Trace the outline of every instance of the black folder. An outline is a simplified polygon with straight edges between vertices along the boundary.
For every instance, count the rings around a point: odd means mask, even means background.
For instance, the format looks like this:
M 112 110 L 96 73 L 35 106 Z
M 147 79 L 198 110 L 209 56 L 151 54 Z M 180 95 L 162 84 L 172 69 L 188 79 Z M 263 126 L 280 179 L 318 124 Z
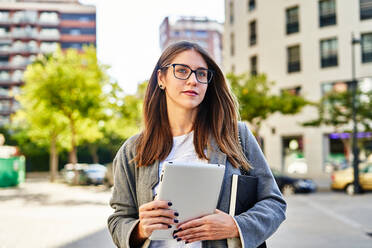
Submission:
M 234 174 L 231 178 L 232 181 L 231 184 L 230 209 L 229 214 L 233 216 L 238 215 L 246 211 L 254 206 L 257 201 L 257 190 L 258 178 L 254 176 L 244 175 L 240 175 Z M 266 241 L 257 248 L 266 248 Z M 235 204 L 235 208 L 233 207 Z
M 232 180 L 231 184 L 232 186 L 231 191 L 231 195 L 230 204 L 234 204 L 235 200 L 235 209 L 233 214 L 231 205 L 230 210 L 232 216 L 238 215 L 254 206 L 257 201 L 257 190 L 258 178 L 253 176 L 243 175 L 232 175 Z M 233 181 L 238 180 L 235 182 Z

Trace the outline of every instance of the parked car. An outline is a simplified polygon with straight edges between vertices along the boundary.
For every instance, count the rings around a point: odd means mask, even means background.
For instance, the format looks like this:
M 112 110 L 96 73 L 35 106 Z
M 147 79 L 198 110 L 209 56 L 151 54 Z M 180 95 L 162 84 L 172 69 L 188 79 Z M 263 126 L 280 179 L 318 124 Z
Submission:
M 332 183 L 331 184 L 331 188 L 335 190 L 345 190 L 348 194 L 352 195 L 355 193 L 354 184 L 353 185 L 354 179 L 354 170 L 352 167 L 348 167 L 345 169 L 333 172 L 331 176 Z M 359 166 L 359 179 L 360 185 L 362 190 L 366 191 L 368 190 L 372 190 L 372 162 L 367 162 L 369 163 L 361 163 Z
M 87 177 L 87 183 L 90 184 L 94 184 L 96 185 L 103 184 L 104 179 L 107 169 L 104 165 L 98 164 L 89 164 L 88 166 L 84 171 Z
M 105 166 L 100 164 L 91 164 L 79 163 L 74 165 L 70 163 L 66 164 L 62 172 L 64 180 L 69 184 L 74 184 L 75 170 L 78 174 L 78 179 L 77 183 L 80 185 L 93 184 L 98 185 L 103 183 L 104 178 L 106 171 L 107 170 Z
M 287 195 L 297 193 L 306 193 L 315 192 L 317 188 L 317 187 L 314 181 L 310 179 L 298 178 L 296 178 L 285 175 L 279 171 L 275 169 L 271 169 L 273 173 L 275 179 L 281 192 L 285 195 Z

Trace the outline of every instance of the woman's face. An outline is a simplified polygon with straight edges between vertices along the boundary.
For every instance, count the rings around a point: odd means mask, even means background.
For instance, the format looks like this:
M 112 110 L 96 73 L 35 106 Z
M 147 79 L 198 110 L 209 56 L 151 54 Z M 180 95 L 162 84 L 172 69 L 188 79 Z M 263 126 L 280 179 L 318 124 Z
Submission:
M 191 73 L 190 77 L 184 80 L 176 78 L 174 75 L 173 70 L 174 70 L 173 66 L 169 66 L 166 72 L 161 73 L 159 70 L 158 75 L 158 83 L 163 85 L 165 91 L 167 104 L 168 108 L 176 107 L 181 108 L 188 110 L 196 110 L 199 105 L 203 100 L 207 89 L 208 84 L 199 83 L 196 78 L 195 73 Z M 171 62 L 171 64 L 181 64 L 189 66 L 193 70 L 200 68 L 208 69 L 207 64 L 199 53 L 193 50 L 188 50 L 178 54 Z

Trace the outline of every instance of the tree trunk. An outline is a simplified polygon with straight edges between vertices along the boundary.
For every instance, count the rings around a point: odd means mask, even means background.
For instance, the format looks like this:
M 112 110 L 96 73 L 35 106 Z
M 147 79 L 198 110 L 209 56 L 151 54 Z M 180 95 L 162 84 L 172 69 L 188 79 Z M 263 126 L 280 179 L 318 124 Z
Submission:
M 91 156 L 92 156 L 93 162 L 94 163 L 98 164 L 99 162 L 99 157 L 97 152 L 98 148 L 96 144 L 91 144 L 87 147 L 89 147 L 89 151 Z
M 51 135 L 50 155 L 50 162 L 49 160 L 50 168 L 50 182 L 54 182 L 55 181 L 58 170 L 58 157 L 57 144 L 56 146 L 57 140 L 57 135 L 53 133 Z
M 70 119 L 71 140 L 71 150 L 69 156 L 70 163 L 73 164 L 74 176 L 73 184 L 76 185 L 80 184 L 79 183 L 80 173 L 77 169 L 76 171 L 76 165 L 78 162 L 77 158 L 76 143 L 76 137 L 75 124 L 73 119 L 71 118 Z

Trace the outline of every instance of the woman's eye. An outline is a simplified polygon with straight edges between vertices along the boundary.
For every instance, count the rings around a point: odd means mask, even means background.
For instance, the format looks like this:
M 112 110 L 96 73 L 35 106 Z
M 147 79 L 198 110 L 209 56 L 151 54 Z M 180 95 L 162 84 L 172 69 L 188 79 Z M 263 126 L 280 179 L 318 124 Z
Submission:
M 198 74 L 198 76 L 202 77 L 206 77 L 207 75 L 207 73 L 203 71 L 199 71 Z
M 186 74 L 187 72 L 187 70 L 185 69 L 178 69 L 177 72 L 179 73 Z

